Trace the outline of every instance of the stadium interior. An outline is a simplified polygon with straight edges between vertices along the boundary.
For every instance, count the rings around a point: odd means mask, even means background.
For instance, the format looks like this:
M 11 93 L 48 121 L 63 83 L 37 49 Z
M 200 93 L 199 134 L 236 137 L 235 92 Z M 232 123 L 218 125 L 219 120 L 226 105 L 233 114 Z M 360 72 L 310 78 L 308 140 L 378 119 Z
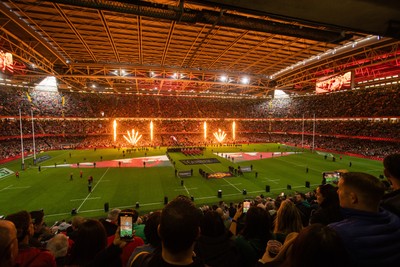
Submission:
M 132 94 L 210 96 L 246 96 L 261 97 L 272 94 L 276 90 L 283 90 L 287 93 L 312 93 L 317 79 L 327 76 L 353 72 L 352 88 L 364 88 L 382 83 L 381 77 L 386 83 L 396 81 L 399 70 L 398 61 L 398 39 L 400 35 L 400 9 L 396 1 L 362 1 L 348 0 L 340 4 L 311 1 L 302 1 L 301 6 L 294 0 L 288 1 L 283 10 L 280 3 L 271 1 L 236 1 L 232 4 L 228 1 L 170 1 L 166 0 L 142 1 L 41 1 L 30 0 L 26 1 L 2 1 L 0 8 L 3 53 L 10 52 L 14 59 L 12 74 L 12 81 L 28 89 L 32 89 L 48 76 L 56 77 L 58 91 L 69 91 Z
M 279 3 L 256 1 L 250 5 L 245 1 L 123 1 L 29 1 L 1 1 L 0 10 L 3 63 L 1 78 L 3 140 L 16 147 L 21 133 L 18 124 L 19 108 L 23 120 L 29 121 L 31 115 L 36 118 L 37 137 L 52 136 L 59 143 L 58 137 L 68 137 L 100 135 L 112 136 L 112 121 L 119 117 L 118 135 L 131 129 L 129 125 L 134 120 L 143 134 L 147 134 L 150 122 L 154 119 L 159 133 L 152 144 L 169 145 L 169 136 L 175 134 L 196 145 L 204 140 L 198 138 L 205 120 L 209 122 L 209 129 L 231 131 L 230 123 L 238 120 L 238 139 L 233 141 L 230 134 L 225 141 L 234 142 L 289 141 L 300 138 L 310 146 L 315 146 L 315 140 L 309 139 L 316 134 L 322 138 L 345 140 L 354 144 L 345 148 L 363 155 L 382 157 L 382 153 L 375 151 L 375 143 L 384 142 L 393 149 L 398 147 L 398 124 L 399 40 L 398 3 L 394 1 L 347 1 L 341 5 L 303 1 L 301 6 L 290 0 L 283 10 Z M 358 149 L 364 138 L 372 141 L 370 149 Z M 332 149 L 324 140 L 318 146 Z M 313 130 L 314 121 L 320 124 Z
M 307 200 L 316 202 L 316 191 L 324 172 L 336 175 L 349 171 L 366 172 L 384 181 L 382 159 L 400 151 L 400 1 L 346 0 L 341 1 L 193 0 L 3 0 L 0 4 L 0 216 L 23 210 L 44 210 L 46 222 L 59 228 L 61 222 L 69 223 L 78 216 L 100 218 L 113 209 L 136 208 L 145 223 L 150 212 L 161 209 L 178 194 L 188 195 L 202 209 L 222 208 L 228 213 L 228 202 L 240 203 L 245 199 L 266 209 L 269 203 L 295 199 L 300 191 L 307 194 Z M 232 222 L 233 216 L 227 216 L 227 221 Z M 391 185 L 385 180 L 386 190 Z

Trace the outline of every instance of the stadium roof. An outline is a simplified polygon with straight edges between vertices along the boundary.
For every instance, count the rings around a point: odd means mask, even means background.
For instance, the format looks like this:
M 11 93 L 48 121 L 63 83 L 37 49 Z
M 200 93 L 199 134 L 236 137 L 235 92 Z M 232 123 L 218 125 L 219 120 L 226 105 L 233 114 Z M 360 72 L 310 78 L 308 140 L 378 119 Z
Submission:
M 276 89 L 300 93 L 309 92 L 314 88 L 316 79 L 322 76 L 354 71 L 356 84 L 367 80 L 370 84 L 382 77 L 400 74 L 399 48 L 400 26 L 400 2 L 395 0 L 344 0 L 338 1 L 288 0 L 284 1 L 254 0 L 250 1 L 206 0 L 135 0 L 127 1 L 81 0 L 40 1 L 36 0 L 5 0 L 0 3 L 0 50 L 12 53 L 16 63 L 11 78 L 30 86 L 47 76 L 55 75 L 62 90 L 130 93 L 198 95 L 240 95 L 263 96 Z

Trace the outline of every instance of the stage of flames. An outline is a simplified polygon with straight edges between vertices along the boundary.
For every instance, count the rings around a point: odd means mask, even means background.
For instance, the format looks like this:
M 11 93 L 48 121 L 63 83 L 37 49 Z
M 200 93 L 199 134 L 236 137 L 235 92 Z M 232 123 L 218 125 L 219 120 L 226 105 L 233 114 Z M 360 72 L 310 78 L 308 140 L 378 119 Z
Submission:
M 138 132 L 133 129 L 131 131 L 131 134 L 128 130 L 127 132 L 127 136 L 125 135 L 123 136 L 127 142 L 131 144 L 133 146 L 135 146 L 141 138 L 143 136 L 138 134 L 140 133 Z
M 218 132 L 214 132 L 213 134 L 216 139 L 219 143 L 222 143 L 223 141 L 227 135 L 225 132 L 220 129 L 218 129 Z

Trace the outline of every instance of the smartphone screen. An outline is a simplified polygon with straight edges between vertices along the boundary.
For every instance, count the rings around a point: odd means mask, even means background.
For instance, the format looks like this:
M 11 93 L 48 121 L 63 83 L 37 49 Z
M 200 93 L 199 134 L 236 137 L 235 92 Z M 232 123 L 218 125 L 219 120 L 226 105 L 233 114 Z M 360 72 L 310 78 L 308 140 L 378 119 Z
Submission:
M 124 239 L 132 239 L 133 237 L 133 218 L 131 214 L 121 214 L 119 218 L 120 233 L 120 237 Z
M 334 172 L 323 172 L 323 184 L 326 183 L 330 183 L 337 184 L 340 178 L 340 173 L 338 172 L 332 171 Z
M 243 213 L 247 213 L 248 209 L 249 211 L 250 205 L 250 201 L 244 201 L 243 204 Z

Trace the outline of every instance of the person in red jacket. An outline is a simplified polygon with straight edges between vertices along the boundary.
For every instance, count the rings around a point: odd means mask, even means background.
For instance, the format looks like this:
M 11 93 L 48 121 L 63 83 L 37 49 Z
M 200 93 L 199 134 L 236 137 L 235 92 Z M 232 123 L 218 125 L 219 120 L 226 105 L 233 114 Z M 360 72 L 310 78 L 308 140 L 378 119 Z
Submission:
M 23 267 L 43 266 L 50 267 L 56 267 L 56 262 L 54 256 L 47 250 L 37 248 L 29 246 L 29 239 L 33 236 L 34 232 L 34 227 L 33 222 L 30 215 L 28 211 L 21 211 L 16 213 L 8 215 L 5 219 L 13 222 L 17 230 L 17 235 L 19 251 L 16 260 L 16 266 Z

